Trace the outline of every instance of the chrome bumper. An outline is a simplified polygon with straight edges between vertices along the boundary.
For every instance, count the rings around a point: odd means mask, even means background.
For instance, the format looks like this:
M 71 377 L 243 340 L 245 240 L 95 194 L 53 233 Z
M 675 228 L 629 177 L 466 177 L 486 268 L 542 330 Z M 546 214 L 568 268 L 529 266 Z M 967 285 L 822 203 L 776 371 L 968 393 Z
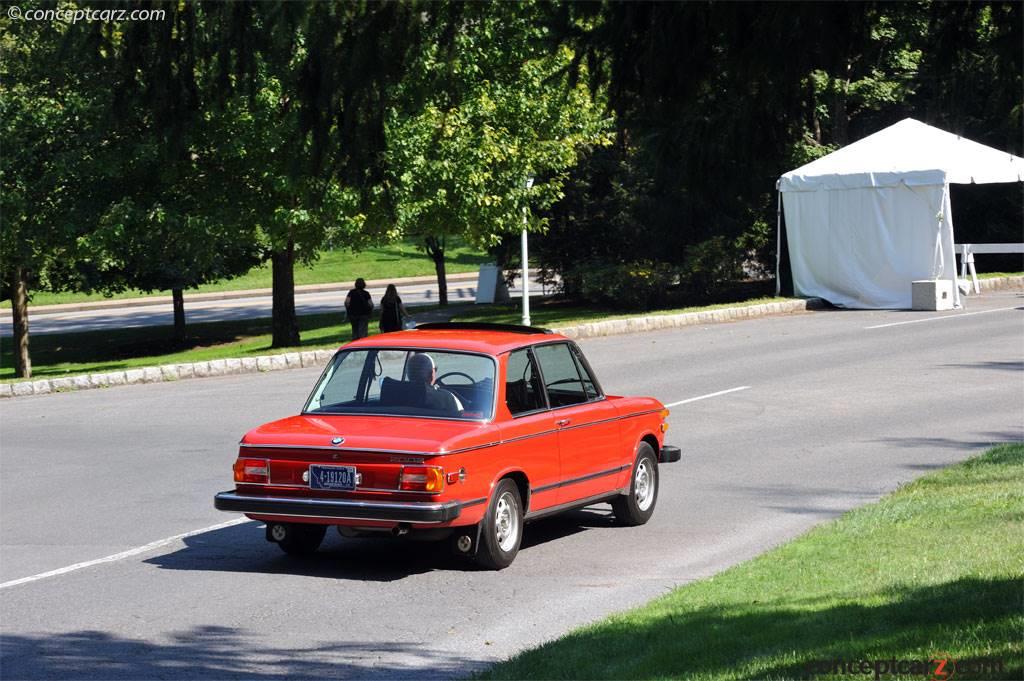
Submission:
M 459 517 L 462 505 L 459 501 L 437 502 L 380 502 L 284 497 L 271 497 L 240 495 L 234 489 L 216 494 L 213 505 L 219 510 L 261 515 L 286 516 L 309 518 L 435 524 L 449 522 Z

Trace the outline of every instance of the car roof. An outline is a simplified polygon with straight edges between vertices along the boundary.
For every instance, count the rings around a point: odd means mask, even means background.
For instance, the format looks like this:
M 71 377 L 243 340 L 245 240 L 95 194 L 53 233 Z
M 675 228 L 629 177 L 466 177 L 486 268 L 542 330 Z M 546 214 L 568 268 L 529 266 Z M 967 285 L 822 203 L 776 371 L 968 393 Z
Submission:
M 418 329 L 380 334 L 357 340 L 345 345 L 344 348 L 373 347 L 388 347 L 448 349 L 458 351 L 474 352 L 496 356 L 513 350 L 543 342 L 568 341 L 564 336 L 538 330 L 534 332 L 517 332 L 498 330 L 470 329 L 461 328 L 443 329 Z

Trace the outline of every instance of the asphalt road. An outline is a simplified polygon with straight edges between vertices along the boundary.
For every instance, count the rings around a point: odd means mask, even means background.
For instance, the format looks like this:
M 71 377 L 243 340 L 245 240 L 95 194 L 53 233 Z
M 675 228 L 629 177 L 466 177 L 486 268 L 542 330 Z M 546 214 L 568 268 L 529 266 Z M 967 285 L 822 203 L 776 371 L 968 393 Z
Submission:
M 30 332 L 34 335 L 167 325 L 173 325 L 173 309 L 170 301 L 152 305 L 70 311 L 44 311 L 35 313 L 30 309 Z M 186 322 L 193 323 L 260 318 L 270 318 L 272 309 L 272 298 L 268 296 L 209 300 L 195 299 L 185 294 Z M 302 315 L 332 312 L 341 314 L 344 310 L 344 301 L 347 291 L 295 293 L 296 314 Z M 398 290 L 406 307 L 437 304 L 438 289 L 435 283 L 403 284 Z M 475 302 L 477 280 L 449 280 L 448 289 L 449 302 L 453 304 Z M 11 316 L 5 312 L 0 317 L 0 338 L 13 336 Z M 386 289 L 370 287 L 370 292 L 377 306 Z M 531 284 L 531 296 L 543 295 L 544 290 L 538 281 Z M 522 298 L 521 288 L 518 284 L 508 291 L 512 298 Z
M 0 402 L 0 656 L 0 677 L 7 678 L 122 678 L 447 677 L 462 674 L 609 613 L 629 607 L 745 560 L 855 506 L 867 503 L 920 475 L 970 456 L 993 443 L 1024 438 L 1024 295 L 1002 292 L 970 300 L 964 313 L 820 312 L 585 341 L 584 349 L 608 392 L 653 394 L 668 403 L 744 388 L 674 406 L 668 440 L 684 448 L 683 462 L 665 467 L 653 521 L 640 528 L 612 527 L 606 507 L 596 507 L 530 525 L 516 563 L 499 573 L 472 570 L 437 546 L 388 540 L 344 540 L 334 534 L 312 560 L 289 559 L 265 541 L 259 523 L 246 522 L 171 541 L 117 560 L 9 587 L 10 581 L 100 558 L 232 519 L 212 509 L 211 494 L 228 487 L 237 438 L 250 426 L 297 410 L 317 372 L 298 370 L 23 398 Z

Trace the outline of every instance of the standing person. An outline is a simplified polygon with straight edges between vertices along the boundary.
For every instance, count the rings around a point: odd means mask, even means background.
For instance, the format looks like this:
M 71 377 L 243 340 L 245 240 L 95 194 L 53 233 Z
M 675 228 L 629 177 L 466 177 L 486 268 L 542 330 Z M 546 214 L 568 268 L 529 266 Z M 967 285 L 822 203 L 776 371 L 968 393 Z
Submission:
M 381 300 L 381 316 L 379 324 L 380 331 L 384 333 L 403 330 L 403 321 L 409 317 L 400 297 L 394 284 L 389 284 L 384 295 Z
M 355 282 L 355 288 L 349 291 L 344 304 L 352 329 L 352 340 L 368 337 L 368 323 L 373 310 L 372 298 L 366 288 L 366 284 L 364 278 L 358 278 Z

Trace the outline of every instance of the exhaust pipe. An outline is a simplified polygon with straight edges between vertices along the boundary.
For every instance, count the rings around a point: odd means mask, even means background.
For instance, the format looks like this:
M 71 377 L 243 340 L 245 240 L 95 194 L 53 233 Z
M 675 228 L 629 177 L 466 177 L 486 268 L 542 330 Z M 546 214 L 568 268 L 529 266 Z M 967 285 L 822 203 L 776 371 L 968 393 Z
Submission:
M 409 531 L 410 527 L 408 523 L 401 523 L 393 527 L 391 531 L 394 536 L 398 537 L 406 535 Z

